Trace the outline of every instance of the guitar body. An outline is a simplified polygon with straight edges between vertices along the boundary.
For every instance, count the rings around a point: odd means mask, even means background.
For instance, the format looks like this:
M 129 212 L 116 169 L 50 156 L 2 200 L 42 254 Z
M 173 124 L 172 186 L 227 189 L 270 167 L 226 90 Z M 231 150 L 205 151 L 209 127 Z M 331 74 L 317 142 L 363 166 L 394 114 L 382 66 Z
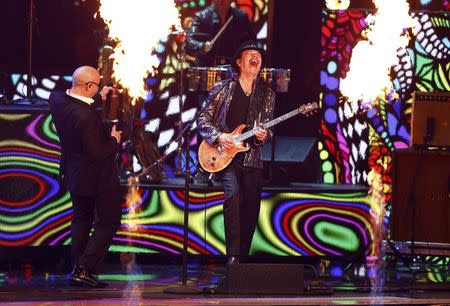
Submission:
M 244 152 L 249 150 L 249 146 L 245 146 L 243 142 L 236 143 L 234 147 L 229 149 L 226 149 L 218 145 L 212 146 L 204 140 L 200 144 L 198 151 L 199 161 L 203 169 L 211 173 L 217 172 L 222 170 L 228 166 L 231 162 L 236 154 L 240 152 Z M 246 126 L 245 124 L 241 124 L 231 133 L 232 137 L 241 135 L 243 130 Z
M 245 124 L 241 124 L 231 133 L 235 146 L 230 149 L 226 149 L 218 145 L 212 146 L 208 144 L 204 139 L 199 147 L 198 154 L 200 164 L 205 170 L 212 173 L 220 171 L 229 165 L 236 154 L 242 152 L 249 150 L 249 146 L 244 145 L 243 141 L 255 135 L 255 133 L 258 129 L 254 129 L 241 133 L 245 127 Z M 263 124 L 263 128 L 267 129 L 281 122 L 298 114 L 302 114 L 308 116 L 312 112 L 319 108 L 318 103 L 316 102 L 306 104 L 302 105 L 298 108 L 277 118 Z

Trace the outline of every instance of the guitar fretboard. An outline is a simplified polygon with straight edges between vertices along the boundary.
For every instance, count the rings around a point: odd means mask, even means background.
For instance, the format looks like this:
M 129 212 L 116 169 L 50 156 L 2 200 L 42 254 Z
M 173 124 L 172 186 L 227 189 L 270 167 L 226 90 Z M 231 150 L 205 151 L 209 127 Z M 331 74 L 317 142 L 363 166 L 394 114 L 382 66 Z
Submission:
M 279 117 L 268 122 L 263 124 L 265 130 L 280 123 L 298 114 L 301 110 L 298 108 L 294 110 Z M 248 131 L 237 136 L 233 138 L 234 142 L 237 143 L 241 142 L 255 135 L 256 128 L 253 129 Z

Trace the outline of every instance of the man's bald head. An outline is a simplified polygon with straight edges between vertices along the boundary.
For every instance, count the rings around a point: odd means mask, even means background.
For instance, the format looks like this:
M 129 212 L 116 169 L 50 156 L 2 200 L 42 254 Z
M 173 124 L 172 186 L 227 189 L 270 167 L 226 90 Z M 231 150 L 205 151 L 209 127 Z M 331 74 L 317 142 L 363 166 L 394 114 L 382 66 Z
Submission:
M 94 82 L 98 84 L 100 79 L 100 76 L 98 71 L 94 68 L 90 66 L 81 66 L 75 70 L 72 76 L 73 78 L 72 83 L 72 87 L 83 85 L 89 82 Z
M 94 68 L 90 66 L 81 66 L 75 70 L 72 76 L 73 78 L 72 83 L 72 87 L 70 90 L 72 93 L 87 97 L 92 97 L 99 91 L 100 76 L 99 72 Z

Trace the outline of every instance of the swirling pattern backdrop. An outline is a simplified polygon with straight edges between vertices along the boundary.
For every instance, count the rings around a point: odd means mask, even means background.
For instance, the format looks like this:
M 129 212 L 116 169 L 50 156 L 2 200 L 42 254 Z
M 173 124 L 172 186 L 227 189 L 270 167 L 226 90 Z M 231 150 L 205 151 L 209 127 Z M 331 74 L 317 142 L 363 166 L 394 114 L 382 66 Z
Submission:
M 0 116 L 2 136 L 0 143 L 0 246 L 70 245 L 70 220 L 72 212 L 70 197 L 60 185 L 57 178 L 60 155 L 60 148 L 50 116 L 45 112 L 3 112 Z M 354 193 L 348 192 L 340 194 L 319 193 L 315 194 L 289 192 L 264 192 L 259 223 L 252 247 L 252 254 L 293 255 L 305 256 L 318 255 L 331 255 L 336 256 L 363 251 L 373 236 L 369 214 L 370 204 L 365 193 Z M 128 207 L 123 205 L 122 225 L 115 238 L 111 251 L 130 251 L 150 253 L 167 253 L 178 254 L 182 251 L 184 194 L 183 187 L 178 190 L 139 190 L 142 200 L 132 208 L 136 213 L 132 216 Z M 192 191 L 190 195 L 189 250 L 191 254 L 221 255 L 225 253 L 222 207 L 223 192 L 200 192 Z
M 59 169 L 60 151 L 59 142 L 49 115 L 44 113 L 33 114 L 29 113 L 1 113 L 0 118 L 2 135 L 0 143 L 0 238 L 0 245 L 7 246 L 42 245 L 50 244 L 52 239 L 62 231 L 68 228 L 71 215 L 71 204 L 69 195 L 61 189 L 57 177 Z

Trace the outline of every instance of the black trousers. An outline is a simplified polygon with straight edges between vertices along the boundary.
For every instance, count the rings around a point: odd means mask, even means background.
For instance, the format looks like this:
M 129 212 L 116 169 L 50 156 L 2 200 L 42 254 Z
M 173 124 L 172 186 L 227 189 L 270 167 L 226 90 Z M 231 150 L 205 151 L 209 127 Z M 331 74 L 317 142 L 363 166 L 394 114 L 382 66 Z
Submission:
M 249 254 L 254 232 L 257 224 L 259 215 L 263 176 L 262 175 L 262 169 L 244 167 L 239 160 L 233 160 L 231 164 L 225 169 L 221 173 L 225 196 L 223 211 L 226 243 L 226 251 L 228 256 L 239 256 L 243 257 Z
M 95 271 L 97 266 L 102 261 L 108 250 L 114 235 L 120 226 L 121 222 L 121 197 L 120 190 L 114 190 L 108 193 L 104 193 L 93 196 L 83 196 L 71 194 L 73 206 L 74 214 L 72 219 L 71 228 L 72 245 L 71 249 L 72 263 L 82 265 L 91 271 Z M 93 227 L 94 230 L 91 236 L 90 234 Z

